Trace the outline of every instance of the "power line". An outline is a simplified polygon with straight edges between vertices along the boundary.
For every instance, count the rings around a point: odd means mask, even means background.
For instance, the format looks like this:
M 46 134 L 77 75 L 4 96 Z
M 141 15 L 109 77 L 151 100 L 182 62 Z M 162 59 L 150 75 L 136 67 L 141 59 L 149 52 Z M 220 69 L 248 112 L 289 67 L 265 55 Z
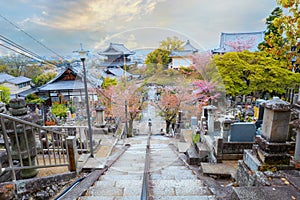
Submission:
M 37 54 L 25 48 L 20 45 L 17 44 L 11 40 L 0 34 L 0 40 L 18 49 L 31 55 L 39 59 L 41 59 L 41 57 Z
M 13 47 L 6 46 L 8 45 L 0 44 L 0 45 L 6 48 L 24 56 L 28 57 L 28 58 L 36 60 L 43 63 L 47 63 L 51 65 L 56 66 L 55 64 L 49 61 L 43 59 L 42 57 L 35 53 L 31 51 L 20 45 L 19 45 L 6 37 L 0 34 L 0 40 L 8 44 Z M 17 51 L 18 50 L 20 51 Z
M 24 53 L 18 51 L 12 48 L 0 43 L 0 46 L 2 46 L 17 53 L 29 58 L 33 59 L 37 59 L 32 57 L 31 57 L 28 55 Z
M 26 32 L 18 26 L 12 22 L 2 15 L 0 13 L 0 17 L 1 17 L 10 24 L 25 34 L 39 44 L 48 50 L 56 55 L 60 58 L 62 59 L 62 56 L 61 56 L 57 53 L 51 49 L 46 46 L 42 43 L 36 39 L 28 33 Z

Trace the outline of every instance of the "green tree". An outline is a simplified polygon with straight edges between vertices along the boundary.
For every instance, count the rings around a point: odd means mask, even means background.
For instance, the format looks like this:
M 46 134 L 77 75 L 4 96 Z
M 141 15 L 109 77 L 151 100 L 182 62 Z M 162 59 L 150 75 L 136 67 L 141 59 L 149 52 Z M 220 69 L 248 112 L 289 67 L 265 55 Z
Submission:
M 180 40 L 179 40 L 177 36 L 173 36 L 173 38 L 169 37 L 167 37 L 167 39 L 160 42 L 160 44 L 159 48 L 162 49 L 169 51 L 175 50 L 176 49 L 181 50 L 182 48 L 182 46 L 184 42 Z
M 273 23 L 274 20 L 282 16 L 282 10 L 280 7 L 276 7 L 271 13 L 269 17 L 267 19 L 266 17 L 266 22 L 267 28 L 265 32 L 264 41 L 260 43 L 258 47 L 261 51 L 265 51 L 268 53 L 272 53 L 272 49 L 273 45 L 269 42 L 271 38 L 276 45 L 277 46 L 283 46 L 284 41 L 282 35 L 282 29 L 278 29 Z
M 19 76 L 23 75 L 25 68 L 28 63 L 29 62 L 27 57 L 20 55 L 9 55 L 11 56 L 6 56 L 2 58 L 2 63 L 7 66 L 8 70 L 8 73 L 14 76 Z
M 43 71 L 42 67 L 35 65 L 29 65 L 31 66 L 27 66 L 26 65 L 25 70 L 23 74 L 23 76 L 33 79 L 38 76 L 42 74 L 43 72 Z
M 10 99 L 10 89 L 2 85 L 0 85 L 0 101 L 5 103 L 8 104 Z
M 217 55 L 213 57 L 213 61 L 216 65 L 224 83 L 226 92 L 229 95 L 235 96 L 238 95 L 248 95 L 252 94 L 258 97 L 267 92 L 271 93 L 274 95 L 281 95 L 285 93 L 287 88 L 293 88 L 298 82 L 299 84 L 298 74 L 293 73 L 289 70 L 284 68 L 284 63 L 279 60 L 274 59 L 268 56 L 263 52 L 254 52 L 245 51 L 241 52 L 230 52 L 223 55 Z
M 281 42 L 278 42 L 278 37 L 271 35 L 266 42 L 271 46 L 271 53 L 276 57 L 286 62 L 286 67 L 287 65 L 290 70 L 293 66 L 292 65 L 294 61 L 296 66 L 300 64 L 300 59 L 299 55 L 300 47 L 300 38 L 299 40 L 300 32 L 300 12 L 299 8 L 300 0 L 277 0 L 277 3 L 282 6 L 285 10 L 284 14 L 280 15 L 273 20 L 272 23 L 274 25 L 274 29 L 278 29 L 278 33 L 285 39 L 281 46 Z
M 40 76 L 35 77 L 32 81 L 36 86 L 40 86 L 45 84 L 54 78 L 55 78 L 56 74 L 55 72 L 47 72 L 49 73 L 38 75 Z
M 111 78 L 107 77 L 103 79 L 103 82 L 101 88 L 106 89 L 110 87 L 110 86 L 114 86 L 118 84 L 118 82 L 116 78 Z
M 7 73 L 8 70 L 6 65 L 0 65 L 0 73 Z
M 146 67 L 146 69 L 145 74 L 149 76 L 150 74 L 150 76 L 158 72 L 162 72 L 163 70 L 168 68 L 168 64 L 171 62 L 171 58 L 169 57 L 170 53 L 170 51 L 162 49 L 155 49 L 154 51 L 150 52 L 147 56 L 145 61 Z

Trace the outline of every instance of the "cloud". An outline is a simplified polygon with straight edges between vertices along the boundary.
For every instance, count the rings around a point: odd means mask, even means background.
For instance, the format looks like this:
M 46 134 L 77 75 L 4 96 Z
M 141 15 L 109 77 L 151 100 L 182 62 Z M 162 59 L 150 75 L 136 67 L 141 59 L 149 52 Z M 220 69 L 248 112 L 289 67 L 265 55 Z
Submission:
M 103 0 L 92 0 L 88 1 L 84 0 L 78 0 L 76 1 L 63 1 L 59 4 L 55 4 L 50 1 L 47 5 L 45 4 L 38 6 L 43 10 L 41 11 L 42 15 L 34 17 L 30 21 L 34 23 L 42 26 L 46 26 L 57 29 L 69 31 L 84 30 L 95 30 L 111 28 L 118 29 L 124 27 L 124 23 L 130 22 L 145 15 L 149 15 L 155 8 L 158 2 L 163 0 L 116 0 L 111 1 Z

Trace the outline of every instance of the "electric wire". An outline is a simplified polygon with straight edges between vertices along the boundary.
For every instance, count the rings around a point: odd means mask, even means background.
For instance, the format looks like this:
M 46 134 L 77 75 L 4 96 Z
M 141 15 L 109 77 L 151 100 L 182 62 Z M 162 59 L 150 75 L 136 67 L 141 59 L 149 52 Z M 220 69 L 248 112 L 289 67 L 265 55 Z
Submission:
M 48 50 L 53 53 L 61 59 L 63 59 L 62 56 L 61 56 L 57 53 L 51 49 L 46 46 L 42 43 L 36 39 L 28 33 L 26 32 L 18 26 L 2 15 L 0 13 L 0 17 L 2 18 L 10 24 L 25 34 L 39 44 Z
M 0 40 L 10 45 L 11 47 L 8 46 L 0 43 L 0 45 L 6 48 L 24 56 L 28 57 L 28 58 L 36 60 L 40 62 L 49 64 L 55 66 L 56 66 L 55 64 L 42 58 L 42 57 L 35 53 L 25 48 L 0 34 Z
M 0 40 L 18 49 L 31 55 L 42 60 L 40 56 L 37 54 L 25 48 L 20 45 L 17 44 L 11 40 L 4 36 L 0 34 Z
M 36 58 L 34 58 L 24 53 L 18 51 L 12 48 L 0 43 L 0 46 L 2 46 L 17 53 L 29 58 L 37 60 Z M 40 60 L 38 60 L 38 61 L 42 61 Z

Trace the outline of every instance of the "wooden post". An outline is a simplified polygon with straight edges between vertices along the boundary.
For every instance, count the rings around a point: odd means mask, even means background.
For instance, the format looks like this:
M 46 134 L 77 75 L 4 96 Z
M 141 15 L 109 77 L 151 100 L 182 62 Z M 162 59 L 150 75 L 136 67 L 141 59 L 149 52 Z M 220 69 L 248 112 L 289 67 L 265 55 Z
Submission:
M 67 139 L 67 149 L 69 157 L 69 171 L 73 172 L 76 171 L 77 167 L 76 165 L 77 161 L 77 155 L 76 151 L 77 153 L 76 142 L 76 137 L 74 136 L 68 136 Z

